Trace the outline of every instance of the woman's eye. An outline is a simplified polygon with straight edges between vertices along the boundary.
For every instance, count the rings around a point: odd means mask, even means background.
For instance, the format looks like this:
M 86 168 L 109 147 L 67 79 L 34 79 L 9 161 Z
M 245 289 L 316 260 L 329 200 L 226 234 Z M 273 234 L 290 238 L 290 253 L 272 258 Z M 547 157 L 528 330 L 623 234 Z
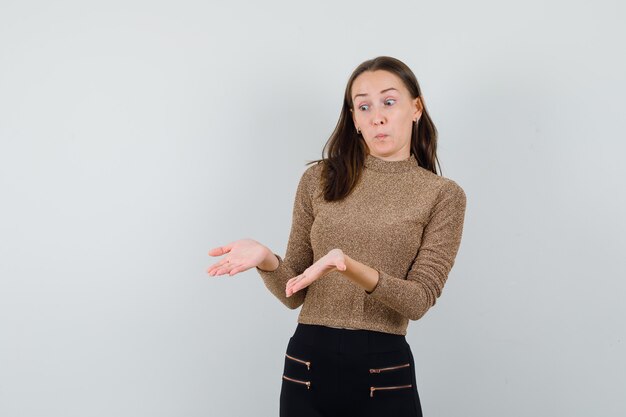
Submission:
M 369 106 L 367 105 L 363 105 L 359 106 L 359 108 L 361 111 L 365 111 L 368 110 Z M 388 99 L 383 102 L 385 103 L 389 103 L 390 101 L 392 106 L 396 101 L 395 99 L 394 99 Z

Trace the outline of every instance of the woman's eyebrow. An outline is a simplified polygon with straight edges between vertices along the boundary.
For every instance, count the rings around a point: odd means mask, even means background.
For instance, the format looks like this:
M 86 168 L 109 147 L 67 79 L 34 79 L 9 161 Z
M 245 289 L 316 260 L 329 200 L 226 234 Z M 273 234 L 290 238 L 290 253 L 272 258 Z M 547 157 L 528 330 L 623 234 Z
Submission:
M 381 94 L 391 90 L 393 90 L 397 91 L 398 90 L 392 87 L 390 88 L 385 89 L 380 92 Z M 361 93 L 354 96 L 353 101 L 358 97 L 361 96 L 366 96 L 369 94 Z

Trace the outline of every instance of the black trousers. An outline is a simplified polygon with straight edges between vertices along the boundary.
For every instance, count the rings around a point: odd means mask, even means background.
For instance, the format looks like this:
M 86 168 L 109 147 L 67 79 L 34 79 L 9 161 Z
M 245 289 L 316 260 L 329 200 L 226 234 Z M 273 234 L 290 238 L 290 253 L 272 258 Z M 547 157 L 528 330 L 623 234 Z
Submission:
M 337 329 L 325 326 L 298 323 L 297 327 L 287 346 L 284 362 L 280 400 L 280 417 L 379 417 L 383 416 L 406 417 L 422 417 L 421 405 L 417 389 L 414 359 L 409 345 L 404 336 L 368 330 Z

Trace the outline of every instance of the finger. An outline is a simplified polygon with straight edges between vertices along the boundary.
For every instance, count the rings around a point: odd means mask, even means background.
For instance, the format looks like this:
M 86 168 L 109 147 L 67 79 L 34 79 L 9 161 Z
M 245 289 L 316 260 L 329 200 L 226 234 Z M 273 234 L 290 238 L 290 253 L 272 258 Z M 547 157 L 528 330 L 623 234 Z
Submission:
M 285 289 L 285 293 L 287 297 L 291 296 L 293 293 L 293 291 L 291 287 L 286 287 Z
M 234 275 L 238 273 L 246 270 L 250 268 L 245 267 L 244 264 L 237 264 L 234 268 L 230 270 L 229 275 Z
M 224 254 L 227 253 L 227 252 L 223 246 L 219 246 L 211 249 L 208 251 L 208 255 L 213 256 L 219 256 Z
M 290 287 L 291 287 L 297 283 L 302 277 L 302 275 L 298 275 L 298 276 L 292 278 L 288 281 L 287 286 Z
M 219 269 L 215 269 L 211 274 L 213 276 L 220 276 L 224 274 L 224 269 L 222 268 L 217 268 Z
M 211 256 L 219 256 L 230 252 L 233 246 L 234 241 L 225 245 L 210 249 L 208 253 Z
M 293 287 L 296 284 L 302 279 L 303 275 L 304 274 L 302 274 L 295 277 L 294 277 L 288 281 L 287 286 L 289 288 Z
M 298 276 L 297 276 L 291 288 L 292 293 L 294 293 L 309 285 L 312 281 L 311 277 L 307 277 L 303 274 Z
M 223 266 L 224 265 L 225 265 L 232 261 L 226 257 L 225 257 L 211 266 L 208 270 L 209 273 Z
M 286 289 L 286 294 L 288 297 L 292 295 L 297 291 L 296 288 L 295 284 L 296 284 L 295 278 L 294 277 L 294 282 L 288 287 Z
M 287 298 L 288 297 L 293 294 L 293 287 L 297 281 L 298 277 L 299 276 L 292 278 L 288 281 L 285 290 Z
M 234 267 L 239 265 L 239 264 L 231 262 L 227 259 L 224 259 L 224 260 L 214 265 L 215 267 L 209 274 L 213 276 L 217 276 L 222 275 L 229 272 Z
M 229 273 L 239 264 L 233 264 L 232 262 L 227 264 L 226 264 L 220 268 L 220 275 L 230 274 Z

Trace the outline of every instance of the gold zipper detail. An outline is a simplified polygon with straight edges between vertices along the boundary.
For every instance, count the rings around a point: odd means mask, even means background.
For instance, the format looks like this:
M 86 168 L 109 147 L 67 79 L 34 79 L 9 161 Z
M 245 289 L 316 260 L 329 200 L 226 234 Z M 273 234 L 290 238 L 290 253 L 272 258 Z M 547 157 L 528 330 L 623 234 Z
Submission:
M 306 364 L 308 370 L 310 370 L 311 361 L 305 361 L 291 356 L 287 354 L 286 353 L 286 357 L 288 357 L 290 359 L 300 362 L 304 364 Z
M 302 381 L 287 377 L 288 376 L 283 375 L 283 378 L 287 380 L 302 384 L 306 385 L 308 390 L 309 388 L 310 390 L 310 385 L 311 385 L 310 381 Z
M 370 397 L 373 397 L 374 391 L 377 390 L 388 390 L 395 389 L 408 388 L 412 387 L 412 384 L 408 384 L 410 385 L 395 386 L 387 387 L 370 387 Z
M 386 371 L 410 366 L 410 363 L 406 363 L 406 364 L 390 367 L 385 368 L 371 369 L 368 371 L 371 373 L 379 373 L 382 371 Z

